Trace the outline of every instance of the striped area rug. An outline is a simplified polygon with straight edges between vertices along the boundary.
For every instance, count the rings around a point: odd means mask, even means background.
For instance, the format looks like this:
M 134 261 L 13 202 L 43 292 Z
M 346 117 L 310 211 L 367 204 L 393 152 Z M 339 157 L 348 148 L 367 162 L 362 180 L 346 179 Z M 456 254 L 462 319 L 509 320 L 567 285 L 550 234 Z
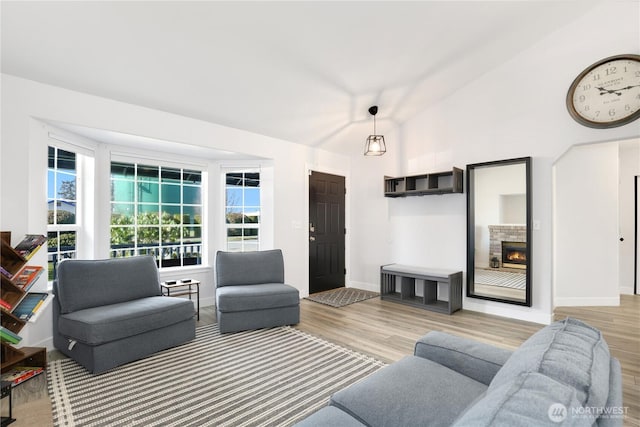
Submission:
M 326 405 L 331 394 L 367 376 L 383 367 L 384 363 L 289 327 L 258 330 L 221 335 L 216 324 L 197 328 L 195 341 L 112 370 L 95 377 L 69 358 L 50 362 L 47 371 L 48 387 L 52 402 L 54 426 L 285 426 L 293 424 Z
M 525 289 L 526 285 L 526 275 L 523 273 L 519 273 L 481 269 L 475 269 L 474 283 L 518 289 Z
M 340 288 L 334 289 L 309 295 L 306 299 L 316 302 L 334 307 L 341 307 L 361 301 L 373 298 L 378 297 L 380 293 L 354 288 L 350 288 L 342 287 Z

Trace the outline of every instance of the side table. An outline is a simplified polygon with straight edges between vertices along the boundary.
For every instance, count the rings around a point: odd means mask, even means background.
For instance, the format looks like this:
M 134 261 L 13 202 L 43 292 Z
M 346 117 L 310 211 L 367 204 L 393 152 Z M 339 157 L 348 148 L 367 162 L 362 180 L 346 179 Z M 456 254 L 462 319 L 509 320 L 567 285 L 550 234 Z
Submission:
M 170 297 L 176 297 L 184 295 L 188 295 L 190 300 L 192 299 L 192 295 L 196 295 L 197 319 L 199 322 L 199 289 L 200 281 L 195 280 L 185 281 L 184 280 L 176 281 L 160 282 L 161 290 L 163 295 Z

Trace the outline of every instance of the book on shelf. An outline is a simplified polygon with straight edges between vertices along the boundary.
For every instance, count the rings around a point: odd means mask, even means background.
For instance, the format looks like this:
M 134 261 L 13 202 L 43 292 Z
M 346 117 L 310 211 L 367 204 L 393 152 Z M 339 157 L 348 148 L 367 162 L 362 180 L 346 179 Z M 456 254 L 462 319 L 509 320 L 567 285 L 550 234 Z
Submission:
M 1 274 L 6 277 L 10 279 L 14 276 L 11 273 L 1 266 L 0 267 L 0 274 Z
M 7 372 L 2 374 L 1 377 L 2 381 L 11 381 L 13 386 L 17 385 L 43 372 L 45 368 L 40 367 L 17 366 Z
M 20 287 L 25 292 L 29 290 L 43 272 L 44 268 L 40 266 L 25 266 L 18 274 L 13 277 L 13 283 Z
M 12 305 L 8 303 L 8 302 L 1 298 L 0 299 L 0 308 L 4 309 L 8 311 L 11 311 L 12 307 Z
M 25 260 L 29 260 L 48 239 L 43 235 L 33 234 L 27 234 L 18 245 L 14 248 Z
M 12 344 L 16 344 L 20 342 L 22 338 L 20 336 L 6 328 L 2 326 L 0 326 L 0 340 Z
M 41 308 L 49 295 L 48 293 L 37 293 L 27 293 L 20 303 L 16 307 L 13 311 L 13 314 L 20 319 L 26 321 L 32 318 Z

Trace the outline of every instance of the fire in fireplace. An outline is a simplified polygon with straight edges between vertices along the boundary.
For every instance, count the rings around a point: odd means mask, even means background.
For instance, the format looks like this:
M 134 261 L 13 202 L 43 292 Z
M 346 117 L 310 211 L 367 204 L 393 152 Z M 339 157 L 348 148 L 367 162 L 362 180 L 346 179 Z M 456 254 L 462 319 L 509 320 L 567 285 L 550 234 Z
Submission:
M 526 249 L 527 247 L 526 242 L 512 242 L 502 241 L 502 263 L 503 267 L 517 268 L 522 269 L 526 269 L 526 264 L 527 260 L 526 255 Z

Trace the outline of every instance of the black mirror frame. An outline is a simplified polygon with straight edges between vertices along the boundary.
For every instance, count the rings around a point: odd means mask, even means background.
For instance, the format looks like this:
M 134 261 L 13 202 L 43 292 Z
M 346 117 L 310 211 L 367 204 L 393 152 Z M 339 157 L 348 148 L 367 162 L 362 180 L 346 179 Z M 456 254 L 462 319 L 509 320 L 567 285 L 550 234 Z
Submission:
M 531 182 L 531 157 L 517 158 L 466 165 L 467 211 L 467 283 L 466 296 L 468 297 L 525 306 L 531 307 L 532 303 L 531 295 L 532 273 L 531 264 L 532 266 L 532 214 L 531 203 L 532 199 Z M 475 256 L 475 214 L 473 206 L 475 206 L 474 191 L 474 177 L 472 171 L 477 168 L 483 167 L 508 165 L 525 163 L 526 195 L 526 224 L 527 228 L 526 233 L 527 245 L 526 249 L 527 267 L 525 297 L 525 301 L 479 295 L 474 294 Z

